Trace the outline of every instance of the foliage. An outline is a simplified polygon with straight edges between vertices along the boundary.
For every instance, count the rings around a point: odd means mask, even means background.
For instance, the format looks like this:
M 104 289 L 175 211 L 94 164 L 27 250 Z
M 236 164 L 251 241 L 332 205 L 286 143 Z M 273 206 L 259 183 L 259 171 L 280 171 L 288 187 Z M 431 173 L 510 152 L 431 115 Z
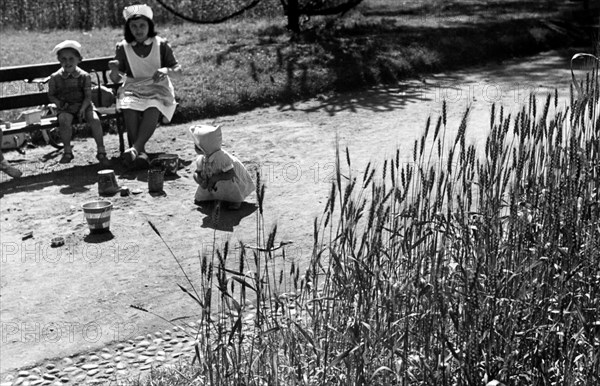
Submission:
M 230 245 L 199 258 L 200 276 L 180 287 L 203 312 L 199 327 L 192 329 L 196 342 L 196 362 L 187 369 L 188 384 L 207 385 L 565 385 L 597 385 L 600 381 L 600 88 L 597 66 L 583 83 L 565 111 L 558 108 L 558 93 L 548 95 L 540 109 L 535 94 L 514 118 L 493 106 L 488 136 L 483 150 L 466 144 L 468 109 L 453 139 L 446 125 L 446 103 L 434 124 L 428 118 L 423 136 L 415 141 L 411 162 L 405 163 L 398 152 L 377 171 L 369 164 L 362 174 L 352 171 L 351 154 L 337 150 L 337 172 L 322 218 L 314 221 L 314 251 L 305 272 L 286 260 L 286 243 L 277 241 L 277 227 L 266 233 L 263 220 L 264 187 L 259 178 L 257 188 L 258 206 L 256 245 L 239 245 L 237 262 L 232 262 Z M 273 261 L 279 260 L 284 268 L 275 272 Z
M 119 27 L 123 25 L 122 10 L 133 2 L 126 0 L 103 1 L 99 0 L 48 0 L 34 1 L 4 0 L 0 8 L 0 24 L 3 28 L 16 27 L 33 30 L 48 29 L 77 29 L 88 30 L 105 27 Z M 288 9 L 288 1 L 272 0 L 205 0 L 201 1 L 179 0 L 157 0 L 148 3 L 153 9 L 155 22 L 159 24 L 180 23 L 184 20 L 204 24 L 219 23 L 237 16 L 247 19 L 284 17 Z M 340 13 L 350 6 L 354 7 L 364 0 L 336 0 L 314 1 L 299 0 L 298 14 L 294 17 L 299 18 L 303 15 L 312 15 Z
M 230 0 L 226 1 L 212 0 L 206 0 L 201 2 L 185 1 L 156 0 L 165 10 L 180 19 L 199 24 L 216 24 L 221 23 L 239 16 L 244 16 L 256 9 L 267 9 L 272 10 L 275 8 L 273 0 Z
M 42 0 L 38 1 L 26 0 L 3 0 L 0 9 L 0 25 L 4 28 L 10 27 L 33 30 L 48 29 L 78 29 L 89 30 L 93 28 L 112 27 L 121 27 L 123 23 L 122 10 L 127 6 L 131 5 L 133 1 L 125 0 L 113 0 L 109 1 L 95 0 Z M 156 24 L 181 23 L 179 19 L 163 8 L 157 2 L 147 2 L 153 9 Z M 278 0 L 261 0 L 261 5 L 243 16 L 251 18 L 258 17 L 272 17 Z M 228 9 L 227 4 L 234 4 L 235 0 L 227 2 L 206 0 L 206 4 L 213 6 L 214 11 L 218 14 L 224 9 Z M 176 3 L 181 6 L 185 11 L 193 1 L 180 0 Z M 190 15 L 198 16 L 191 12 Z
M 163 8 L 179 18 L 191 22 L 201 24 L 217 24 L 241 15 L 263 3 L 270 5 L 269 0 L 230 0 L 226 1 L 208 0 L 201 2 L 189 2 L 162 0 L 156 0 Z M 281 0 L 281 12 L 288 17 L 287 28 L 295 33 L 300 33 L 300 19 L 307 16 L 328 15 L 340 15 L 345 13 L 359 5 L 364 0 Z

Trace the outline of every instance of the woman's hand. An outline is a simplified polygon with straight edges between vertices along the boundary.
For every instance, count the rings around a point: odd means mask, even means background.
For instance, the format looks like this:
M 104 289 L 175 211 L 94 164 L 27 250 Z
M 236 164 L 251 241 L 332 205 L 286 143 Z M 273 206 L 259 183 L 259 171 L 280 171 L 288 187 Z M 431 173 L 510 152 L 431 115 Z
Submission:
M 168 69 L 166 68 L 160 68 L 154 73 L 153 78 L 153 80 L 155 83 L 163 80 L 167 77 Z
M 79 122 L 84 122 L 85 114 L 85 109 L 80 109 L 78 112 L 78 116 Z

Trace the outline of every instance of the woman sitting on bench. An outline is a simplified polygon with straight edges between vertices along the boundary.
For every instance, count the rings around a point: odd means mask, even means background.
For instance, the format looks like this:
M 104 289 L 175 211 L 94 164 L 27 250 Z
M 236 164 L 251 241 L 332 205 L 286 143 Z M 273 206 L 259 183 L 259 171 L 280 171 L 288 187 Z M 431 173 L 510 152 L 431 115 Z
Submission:
M 123 85 L 119 90 L 117 98 L 117 108 L 122 111 L 131 147 L 123 153 L 125 165 L 130 166 L 134 163 L 148 165 L 148 157 L 145 153 L 145 145 L 152 136 L 156 128 L 161 114 L 168 123 L 171 119 L 176 107 L 173 85 L 169 78 L 169 74 L 180 74 L 181 68 L 174 56 L 170 45 L 155 33 L 152 9 L 146 5 L 132 5 L 124 9 L 123 15 L 126 21 L 124 29 L 124 40 L 117 44 L 115 59 L 109 63 L 111 70 L 110 76 L 114 83 L 118 83 L 124 75 Z

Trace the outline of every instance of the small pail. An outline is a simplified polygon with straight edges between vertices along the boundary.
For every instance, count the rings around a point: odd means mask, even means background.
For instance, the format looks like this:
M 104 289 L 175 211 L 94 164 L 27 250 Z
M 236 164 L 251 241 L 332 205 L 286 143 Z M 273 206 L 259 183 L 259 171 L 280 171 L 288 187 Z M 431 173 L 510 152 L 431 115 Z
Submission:
M 84 216 L 88 224 L 88 226 L 91 232 L 104 232 L 109 231 L 110 225 L 110 221 L 111 211 L 113 206 L 110 201 L 93 201 L 81 205 L 84 212 Z
M 98 178 L 98 191 L 99 195 L 112 195 L 118 192 L 120 188 L 119 189 L 114 171 L 110 169 L 104 169 L 106 170 L 101 170 L 97 172 Z
M 161 168 L 152 168 L 148 170 L 148 186 L 149 192 L 162 192 L 164 183 L 164 170 Z

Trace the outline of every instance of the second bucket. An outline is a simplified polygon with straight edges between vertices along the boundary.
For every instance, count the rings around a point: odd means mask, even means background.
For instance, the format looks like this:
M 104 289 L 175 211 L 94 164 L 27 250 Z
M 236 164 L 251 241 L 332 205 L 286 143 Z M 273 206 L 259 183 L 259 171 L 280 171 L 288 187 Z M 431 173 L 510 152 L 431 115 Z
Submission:
M 159 193 L 163 191 L 164 181 L 164 170 L 161 168 L 152 168 L 148 170 L 148 188 L 149 192 L 154 192 Z
M 114 171 L 111 169 L 106 169 L 98 171 L 98 191 L 99 195 L 112 195 L 118 192 L 121 189 L 118 185 Z

